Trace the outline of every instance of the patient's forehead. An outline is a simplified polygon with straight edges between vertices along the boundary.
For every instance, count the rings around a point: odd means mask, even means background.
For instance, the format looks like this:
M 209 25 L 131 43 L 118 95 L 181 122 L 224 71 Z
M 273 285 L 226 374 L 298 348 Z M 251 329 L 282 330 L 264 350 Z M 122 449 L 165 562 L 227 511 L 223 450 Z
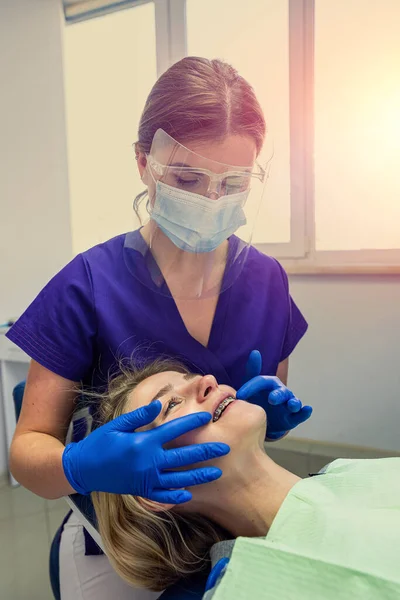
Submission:
M 165 371 L 167 372 L 158 373 L 149 377 L 136 386 L 136 387 L 129 395 L 126 406 L 126 413 L 148 404 L 157 397 L 160 391 L 170 385 L 174 388 L 181 386 L 185 381 L 184 374 L 173 371 Z

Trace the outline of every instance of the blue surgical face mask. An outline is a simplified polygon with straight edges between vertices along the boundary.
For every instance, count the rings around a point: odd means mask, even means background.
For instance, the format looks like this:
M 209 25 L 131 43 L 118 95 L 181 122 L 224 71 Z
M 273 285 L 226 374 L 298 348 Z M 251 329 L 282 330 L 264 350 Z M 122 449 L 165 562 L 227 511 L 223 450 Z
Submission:
M 155 201 L 151 211 L 151 217 L 157 224 L 166 236 L 180 249 L 189 252 L 205 253 L 213 251 L 240 227 L 246 224 L 246 219 L 243 209 L 250 190 L 222 197 L 217 200 L 213 200 L 206 197 L 173 187 L 157 181 Z

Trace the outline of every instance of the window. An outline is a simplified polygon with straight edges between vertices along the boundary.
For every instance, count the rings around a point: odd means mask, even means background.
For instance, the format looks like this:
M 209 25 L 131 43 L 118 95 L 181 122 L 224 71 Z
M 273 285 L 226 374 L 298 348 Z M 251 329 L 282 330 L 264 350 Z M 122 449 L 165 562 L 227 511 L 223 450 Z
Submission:
M 315 246 L 317 251 L 336 251 L 393 250 L 400 247 L 400 3 L 396 0 L 316 0 L 315 11 Z
M 253 0 L 248 3 L 225 0 L 156 0 L 66 28 L 66 74 L 68 130 L 74 247 L 77 251 L 136 225 L 130 203 L 142 187 L 133 164 L 130 145 L 136 138 L 138 120 L 147 95 L 157 76 L 186 54 L 227 59 L 253 85 L 265 113 L 274 152 L 264 206 L 252 241 L 263 251 L 278 257 L 291 272 L 348 272 L 389 270 L 400 273 L 400 150 L 400 6 L 399 0 Z
M 157 77 L 156 69 L 155 21 L 153 3 L 149 3 L 94 19 L 66 26 L 64 51 L 69 172 L 73 249 L 75 254 L 114 236 L 139 226 L 132 207 L 133 199 L 144 187 L 139 177 L 131 144 L 136 141 L 138 122 L 147 96 Z

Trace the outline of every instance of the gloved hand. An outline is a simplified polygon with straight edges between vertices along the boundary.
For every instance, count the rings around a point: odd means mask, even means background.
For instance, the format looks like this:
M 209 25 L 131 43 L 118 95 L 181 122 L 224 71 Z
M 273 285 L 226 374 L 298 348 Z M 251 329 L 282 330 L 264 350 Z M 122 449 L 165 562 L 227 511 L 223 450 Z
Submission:
M 219 579 L 224 573 L 229 562 L 230 558 L 221 558 L 215 565 L 211 571 L 206 583 L 205 593 L 210 590 L 217 584 Z
M 206 467 L 183 471 L 168 471 L 202 461 L 222 456 L 228 453 L 230 449 L 228 445 L 221 443 L 211 443 L 166 450 L 162 446 L 183 434 L 209 423 L 212 415 L 206 412 L 197 413 L 179 418 L 148 431 L 135 432 L 135 430 L 151 423 L 161 411 L 161 402 L 157 400 L 132 412 L 124 414 L 95 430 L 81 441 L 67 445 L 63 453 L 62 460 L 64 472 L 71 486 L 79 493 L 86 494 L 95 491 L 136 495 L 160 502 L 177 504 L 189 501 L 193 497 L 189 491 L 178 489 L 212 481 L 221 477 L 222 471 L 215 467 Z
M 312 414 L 312 406 L 303 406 L 300 400 L 296 398 L 292 392 L 275 376 L 261 376 L 262 364 L 261 354 L 255 350 L 250 353 L 246 368 L 246 377 L 247 381 L 237 392 L 236 396 L 240 399 L 247 400 L 264 408 L 267 414 L 267 439 L 274 440 L 280 439 L 290 430 L 296 427 L 307 420 Z

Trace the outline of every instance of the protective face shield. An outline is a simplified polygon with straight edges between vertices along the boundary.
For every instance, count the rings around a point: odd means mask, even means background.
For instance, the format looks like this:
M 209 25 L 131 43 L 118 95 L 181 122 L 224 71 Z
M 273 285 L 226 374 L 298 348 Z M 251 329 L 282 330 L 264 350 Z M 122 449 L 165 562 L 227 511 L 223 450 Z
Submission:
M 246 261 L 256 220 L 264 195 L 269 161 L 249 160 L 249 152 L 244 152 L 248 162 L 247 166 L 229 165 L 206 157 L 208 145 L 204 144 L 204 155 L 192 151 L 175 140 L 160 128 L 155 134 L 147 160 L 146 170 L 142 178 L 148 187 L 148 200 L 147 207 L 149 221 L 141 231 L 142 236 L 128 233 L 125 244 L 125 260 L 134 276 L 141 277 L 133 263 L 134 257 L 129 251 L 139 251 L 145 259 L 147 271 L 141 281 L 159 293 L 177 298 L 203 298 L 212 296 L 229 288 L 241 273 Z M 214 156 L 218 142 L 212 143 Z

